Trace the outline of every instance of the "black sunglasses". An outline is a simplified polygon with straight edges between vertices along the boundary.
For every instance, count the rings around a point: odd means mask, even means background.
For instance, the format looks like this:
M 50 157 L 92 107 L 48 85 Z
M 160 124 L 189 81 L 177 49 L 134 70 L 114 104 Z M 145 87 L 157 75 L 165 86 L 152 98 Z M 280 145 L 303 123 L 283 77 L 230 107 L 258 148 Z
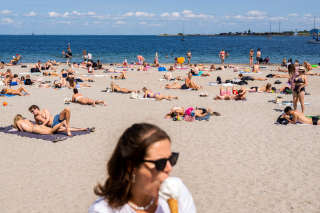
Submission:
M 171 156 L 168 158 L 164 158 L 157 160 L 145 160 L 142 162 L 149 162 L 155 164 L 155 168 L 159 171 L 163 171 L 165 169 L 168 159 L 169 161 L 171 165 L 171 166 L 175 166 L 177 162 L 179 155 L 180 154 L 176 152 L 172 152 Z

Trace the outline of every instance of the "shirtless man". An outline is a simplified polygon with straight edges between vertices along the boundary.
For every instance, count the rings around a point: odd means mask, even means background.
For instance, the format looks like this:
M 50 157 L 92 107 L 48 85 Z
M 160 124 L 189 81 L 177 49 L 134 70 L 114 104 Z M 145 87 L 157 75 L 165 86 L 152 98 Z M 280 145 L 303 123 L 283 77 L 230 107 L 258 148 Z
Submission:
M 62 132 L 66 132 L 68 136 L 72 136 L 71 131 L 85 131 L 89 129 L 85 128 L 70 128 L 70 117 L 71 113 L 69 108 L 66 108 L 58 114 L 57 114 L 53 117 L 48 110 L 44 109 L 40 111 L 39 107 L 37 105 L 33 105 L 29 107 L 29 111 L 34 115 L 34 118 L 37 124 L 41 124 L 41 125 L 53 128 L 54 127 L 60 123 L 64 121 L 66 122 L 66 126 L 60 126 L 57 131 Z
M 289 123 L 295 124 L 298 122 L 305 124 L 307 124 L 320 125 L 319 117 L 315 116 L 314 116 L 310 118 L 305 116 L 302 112 L 298 112 L 297 110 L 293 110 L 290 106 L 288 106 L 284 109 L 285 115 L 282 116 L 289 121 Z
M 30 120 L 24 118 L 21 114 L 17 114 L 14 118 L 14 125 L 13 123 L 14 128 L 15 128 L 22 132 L 27 132 L 39 134 L 52 134 L 56 132 L 59 128 L 64 126 L 66 125 L 66 121 L 64 121 L 60 123 L 53 127 L 53 128 L 42 125 L 33 124 Z
M 192 88 L 190 89 L 198 90 L 202 88 L 202 87 L 198 85 L 193 81 L 191 80 L 192 76 L 192 72 L 189 72 L 187 78 L 185 78 L 185 83 L 182 85 L 181 85 L 177 82 L 172 83 L 174 84 L 167 84 L 166 83 L 165 88 L 170 89 L 187 89 Z

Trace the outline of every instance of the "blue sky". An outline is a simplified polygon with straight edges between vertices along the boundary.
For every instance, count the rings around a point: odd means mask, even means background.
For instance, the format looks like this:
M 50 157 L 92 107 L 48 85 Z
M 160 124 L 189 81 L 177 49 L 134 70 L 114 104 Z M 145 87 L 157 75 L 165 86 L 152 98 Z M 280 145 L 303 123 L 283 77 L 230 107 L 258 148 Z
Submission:
M 114 1 L 102 0 L 80 0 L 76 1 L 64 0 L 47 1 L 43 0 L 16 0 L 14 1 L 5 1 L 1 3 L 0 16 L 0 34 L 30 34 L 33 32 L 37 34 L 123 34 L 127 35 L 142 34 L 178 33 L 183 31 L 186 33 L 201 33 L 242 32 L 250 28 L 252 30 L 256 32 L 262 32 L 269 31 L 270 24 L 273 31 L 278 31 L 280 22 L 281 31 L 285 31 L 299 29 L 312 29 L 314 16 L 317 16 L 318 27 L 320 24 L 320 12 L 318 0 L 268 0 L 264 1 L 258 0 L 254 1 L 250 0 L 183 0 L 118 0 Z

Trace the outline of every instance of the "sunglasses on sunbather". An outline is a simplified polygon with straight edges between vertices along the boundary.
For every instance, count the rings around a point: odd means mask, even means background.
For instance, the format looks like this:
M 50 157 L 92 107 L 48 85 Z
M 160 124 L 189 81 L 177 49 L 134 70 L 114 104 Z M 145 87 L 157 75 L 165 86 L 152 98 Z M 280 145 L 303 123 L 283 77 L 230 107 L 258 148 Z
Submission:
M 165 168 L 168 160 L 170 162 L 171 166 L 175 166 L 177 162 L 179 155 L 180 154 L 176 152 L 172 152 L 171 156 L 168 158 L 164 158 L 157 160 L 145 160 L 142 162 L 149 162 L 155 164 L 155 166 L 156 170 L 161 171 L 163 171 Z

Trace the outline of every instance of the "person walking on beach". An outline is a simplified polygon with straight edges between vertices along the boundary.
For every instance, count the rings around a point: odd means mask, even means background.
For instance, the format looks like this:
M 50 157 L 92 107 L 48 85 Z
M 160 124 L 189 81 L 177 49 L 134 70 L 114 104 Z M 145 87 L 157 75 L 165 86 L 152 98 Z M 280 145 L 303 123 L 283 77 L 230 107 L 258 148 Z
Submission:
M 225 56 L 225 51 L 226 50 L 222 49 L 219 54 L 219 56 L 221 60 L 221 64 L 224 64 Z
M 188 64 L 192 64 L 191 63 L 192 54 L 190 50 L 189 50 L 186 55 L 187 56 Z
M 126 213 L 153 213 L 157 212 L 166 213 L 174 212 L 185 213 L 196 213 L 196 208 L 192 196 L 188 189 L 180 178 L 170 176 L 171 171 L 178 161 L 179 153 L 171 151 L 172 141 L 165 131 L 154 125 L 146 123 L 137 123 L 126 129 L 120 138 L 107 164 L 107 178 L 103 184 L 98 184 L 94 189 L 94 193 L 100 197 L 89 207 L 89 213 L 109 213 L 113 212 Z
M 254 51 L 253 49 L 250 49 L 249 56 L 249 61 L 250 67 L 253 67 L 253 63 Z
M 261 58 L 261 50 L 262 49 L 258 48 L 256 54 L 256 61 L 259 65 Z
M 67 51 L 65 52 L 64 50 L 62 53 L 67 60 L 66 62 L 68 66 L 70 62 L 71 64 L 72 56 L 71 46 L 69 42 L 68 44 Z

